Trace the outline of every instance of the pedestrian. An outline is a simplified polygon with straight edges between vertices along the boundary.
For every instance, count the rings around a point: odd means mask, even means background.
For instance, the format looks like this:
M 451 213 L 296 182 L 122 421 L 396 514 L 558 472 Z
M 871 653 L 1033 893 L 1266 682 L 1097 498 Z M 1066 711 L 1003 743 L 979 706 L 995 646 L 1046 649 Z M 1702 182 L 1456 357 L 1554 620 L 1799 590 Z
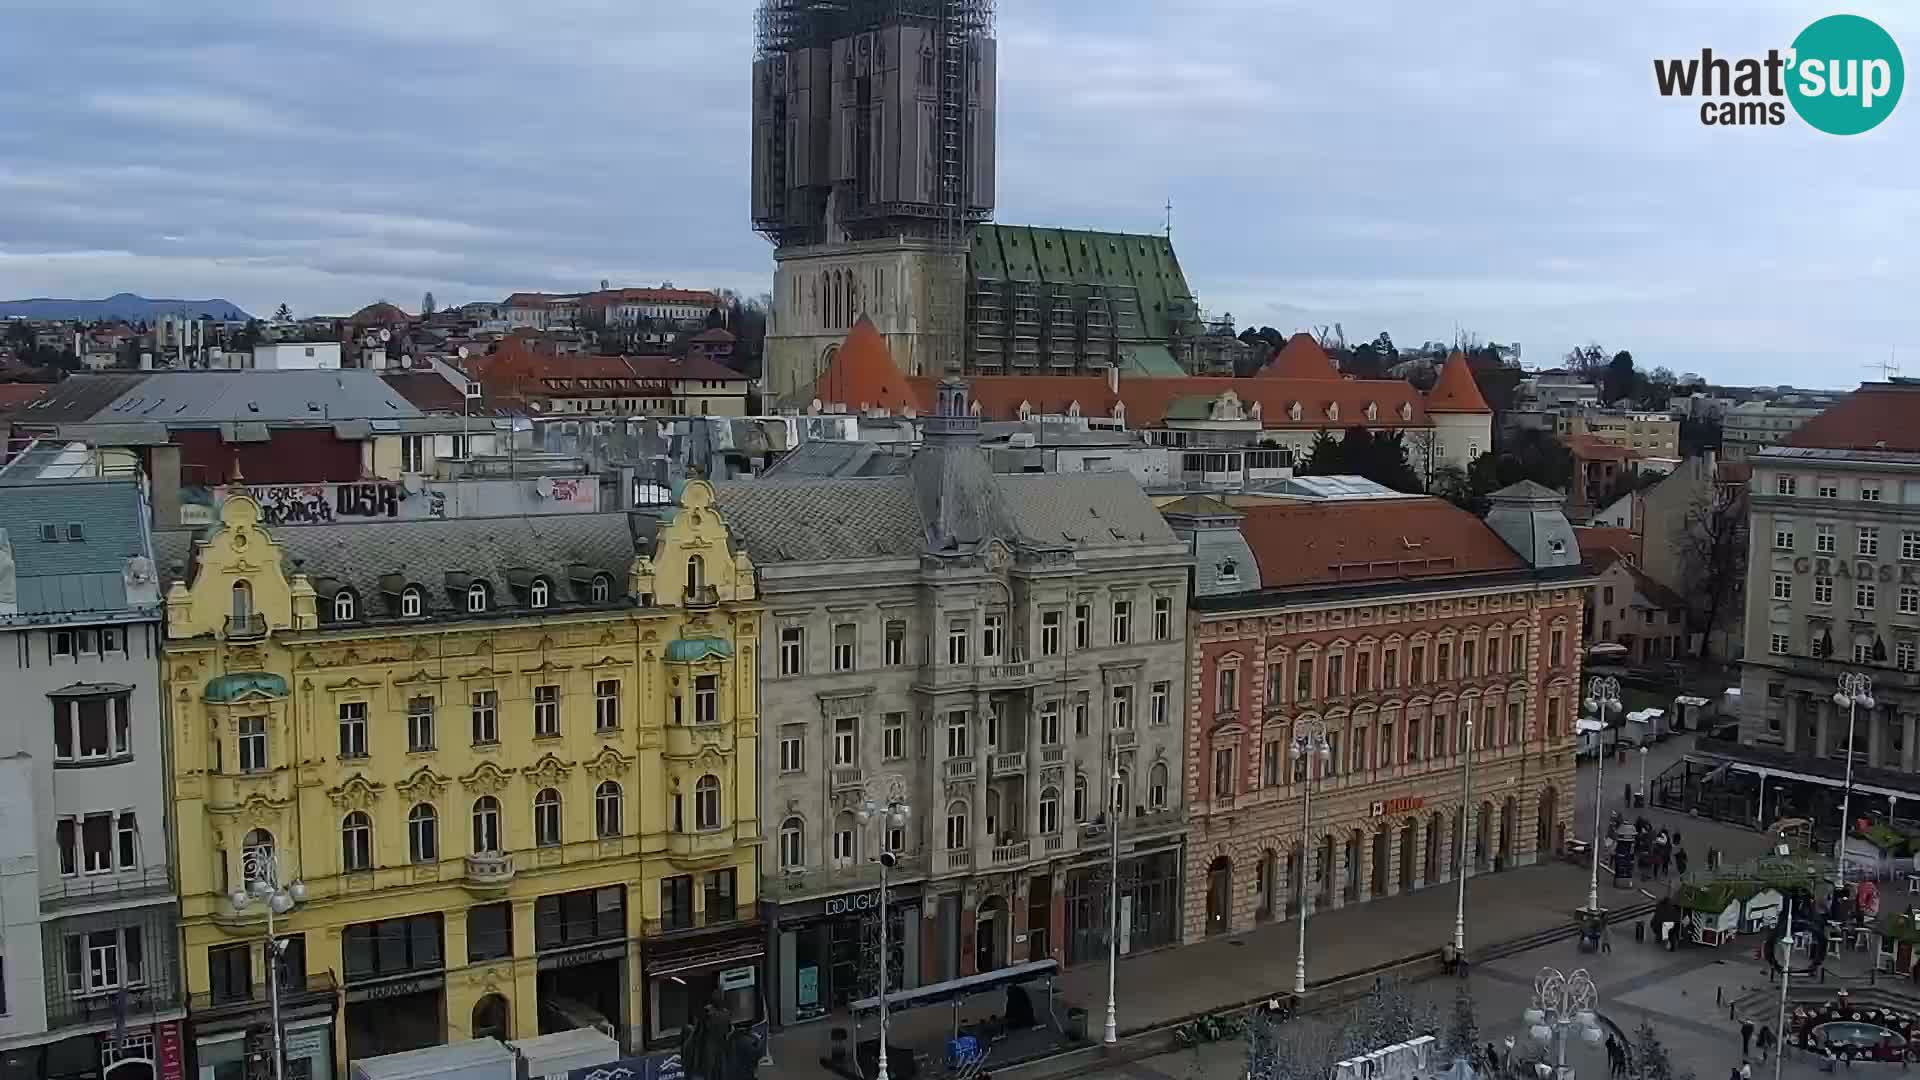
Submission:
M 1750 1061 L 1743 1061 L 1739 1067 L 1739 1073 L 1741 1080 L 1752 1080 L 1752 1070 Z
M 1761 1054 L 1761 1059 L 1764 1064 L 1769 1058 L 1776 1040 L 1776 1037 L 1770 1025 L 1762 1023 L 1756 1038 L 1756 1044 Z
M 1707 852 L 1707 868 L 1710 872 L 1716 870 L 1719 864 L 1719 853 L 1717 847 L 1710 846 Z
M 1730 1070 L 1729 1080 L 1741 1080 L 1740 1071 L 1738 1067 L 1731 1067 Z
M 1603 924 L 1601 931 L 1600 950 L 1602 954 L 1606 954 L 1611 953 L 1612 949 L 1610 926 Z
M 1742 1041 L 1742 1053 L 1743 1059 L 1750 1056 L 1752 1040 L 1755 1032 L 1755 1026 L 1751 1020 L 1743 1018 L 1740 1025 L 1740 1030 Z
M 1687 853 L 1684 848 L 1677 848 L 1675 855 L 1675 863 L 1679 874 L 1684 878 L 1687 872 L 1688 860 Z

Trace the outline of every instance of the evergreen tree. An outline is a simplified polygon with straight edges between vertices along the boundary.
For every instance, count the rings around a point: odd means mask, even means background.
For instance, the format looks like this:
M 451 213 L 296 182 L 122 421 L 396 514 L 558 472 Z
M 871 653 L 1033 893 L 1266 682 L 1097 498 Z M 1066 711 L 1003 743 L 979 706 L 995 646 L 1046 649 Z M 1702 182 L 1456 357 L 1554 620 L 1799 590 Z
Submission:
M 273 317 L 276 322 L 284 322 L 291 321 L 292 317 L 292 313 L 289 307 L 286 303 L 282 302 L 277 308 Z
M 1332 475 L 1344 471 L 1345 463 L 1342 443 L 1335 440 L 1329 432 L 1323 429 L 1316 433 L 1307 453 L 1302 472 L 1309 475 Z
M 1633 1066 L 1639 1080 L 1676 1080 L 1671 1060 L 1649 1019 L 1643 1017 L 1634 1034 L 1633 1043 Z
M 1463 980 L 1456 985 L 1453 1013 L 1444 1038 L 1445 1051 L 1449 1059 L 1465 1058 L 1471 1061 L 1478 1060 L 1482 1052 L 1474 1002 L 1466 984 Z
M 434 296 L 431 291 L 427 291 L 424 295 L 421 304 L 421 317 L 425 318 L 434 314 L 436 310 L 436 306 Z

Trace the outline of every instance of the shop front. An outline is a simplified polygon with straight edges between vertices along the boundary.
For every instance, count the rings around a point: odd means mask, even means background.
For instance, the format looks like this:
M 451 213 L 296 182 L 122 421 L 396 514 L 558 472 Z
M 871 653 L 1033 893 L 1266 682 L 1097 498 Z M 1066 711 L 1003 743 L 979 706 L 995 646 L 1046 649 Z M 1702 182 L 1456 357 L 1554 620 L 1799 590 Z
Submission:
M 1118 951 L 1123 955 L 1178 943 L 1180 934 L 1182 893 L 1181 880 L 1182 858 L 1176 837 L 1171 847 L 1122 857 L 1119 863 L 1120 889 L 1120 923 Z M 1070 868 L 1066 876 L 1066 956 L 1068 966 L 1105 961 L 1108 949 L 1110 887 L 1108 862 L 1103 861 Z
M 445 1041 L 446 974 L 442 913 L 434 912 L 347 926 L 342 934 L 344 968 L 346 1051 L 348 1062 L 436 1045 Z
M 854 1000 L 877 994 L 880 939 L 880 891 L 874 887 L 841 894 L 773 906 L 773 986 L 770 991 L 777 1020 L 782 1026 L 814 1019 L 845 1008 Z M 888 888 L 888 990 L 909 990 L 921 984 L 921 885 L 914 883 Z
M 271 1068 L 272 1051 L 271 1011 L 264 986 L 245 996 L 194 994 L 190 1010 L 193 1075 L 200 1080 L 245 1080 L 260 1073 L 249 1067 L 253 1061 Z M 334 1052 L 338 996 L 331 972 L 310 976 L 301 973 L 298 978 L 283 980 L 280 1001 L 286 1080 L 331 1080 L 338 1075 Z M 169 1076 L 167 1061 L 179 1053 L 163 1034 L 155 1046 L 160 1077 Z
M 761 1023 L 767 1016 L 764 991 L 765 927 L 756 919 L 729 928 L 649 935 L 642 945 L 642 964 L 645 982 L 646 1046 L 653 1049 L 674 1046 L 683 1028 L 693 1021 L 708 1004 L 717 1000 L 729 1010 L 734 1023 Z
M 0 1051 L 0 1080 L 185 1080 L 186 1066 L 182 1021 L 176 1019 L 153 1023 L 131 1023 L 117 1034 L 113 1031 L 83 1032 L 41 1044 Z
M 625 888 L 612 886 L 538 898 L 535 922 L 540 1035 L 581 1028 L 608 1028 L 625 1046 L 629 1023 L 622 1003 L 628 1000 Z

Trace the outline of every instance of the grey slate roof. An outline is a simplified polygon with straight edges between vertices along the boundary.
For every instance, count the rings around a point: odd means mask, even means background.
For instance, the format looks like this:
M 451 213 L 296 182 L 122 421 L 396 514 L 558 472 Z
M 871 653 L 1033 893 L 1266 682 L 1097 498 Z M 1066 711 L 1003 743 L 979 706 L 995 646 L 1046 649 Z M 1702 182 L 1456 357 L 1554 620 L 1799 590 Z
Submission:
M 373 371 L 347 369 L 304 371 L 220 371 L 156 372 L 121 394 L 91 418 L 95 423 L 122 422 L 200 423 L 293 421 L 323 423 L 345 419 L 409 418 L 423 416 L 421 411 Z
M 785 479 L 807 477 L 864 477 L 893 475 L 905 471 L 910 456 L 888 444 L 827 440 L 808 440 L 782 457 L 762 473 L 763 477 Z
M 124 575 L 129 557 L 150 554 L 144 528 L 145 518 L 137 486 L 131 479 L 81 479 L 0 484 L 0 529 L 5 529 L 15 562 L 18 610 L 21 615 L 123 612 L 128 608 Z M 42 541 L 42 526 L 55 525 L 57 541 Z M 81 525 L 81 540 L 70 540 L 69 525 Z
M 343 586 L 354 590 L 366 615 L 380 619 L 397 615 L 397 598 L 390 602 L 382 588 L 386 574 L 422 587 L 428 616 L 465 615 L 464 586 L 458 603 L 449 595 L 448 574 L 469 575 L 488 584 L 493 612 L 526 610 L 524 600 L 511 587 L 531 579 L 509 580 L 510 571 L 546 578 L 553 591 L 551 604 L 558 607 L 589 602 L 588 584 L 571 581 L 568 568 L 578 563 L 610 576 L 614 600 L 623 597 L 637 548 L 624 512 L 280 527 L 269 530 L 321 593 L 323 623 L 329 614 L 325 607 L 334 591 Z M 194 531 L 173 531 L 156 536 L 163 579 L 171 580 L 175 567 L 186 565 Z

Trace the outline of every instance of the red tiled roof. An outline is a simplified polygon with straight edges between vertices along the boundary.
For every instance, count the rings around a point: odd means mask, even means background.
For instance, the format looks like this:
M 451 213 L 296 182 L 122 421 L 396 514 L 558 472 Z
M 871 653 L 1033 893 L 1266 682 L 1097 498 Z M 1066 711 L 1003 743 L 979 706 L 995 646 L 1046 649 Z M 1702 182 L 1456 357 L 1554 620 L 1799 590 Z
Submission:
M 663 288 L 624 288 L 593 292 L 582 298 L 582 303 L 593 306 L 624 302 L 702 304 L 711 308 L 719 306 L 719 295 L 709 290 L 694 290 Z
M 1258 564 L 1263 588 L 1434 577 L 1522 569 L 1528 565 L 1473 514 L 1437 497 L 1289 503 L 1243 508 L 1242 531 Z
M 1259 370 L 1256 377 L 1313 380 L 1337 380 L 1342 377 L 1326 352 L 1311 335 L 1301 332 L 1293 335 L 1268 364 Z
M 1624 555 L 1637 562 L 1641 556 L 1642 538 L 1630 529 L 1621 527 L 1576 526 L 1574 532 L 1583 557 L 1594 562 L 1597 567 L 1603 568 L 1616 557 Z
M 388 371 L 381 374 L 382 380 L 401 396 L 424 412 L 432 413 L 461 412 L 467 408 L 463 391 L 436 371 Z
M 350 322 L 357 324 L 390 324 L 410 321 L 412 317 L 403 310 L 390 303 L 384 302 L 375 302 L 364 307 L 350 317 Z
M 580 354 L 555 354 L 519 338 L 504 339 L 495 353 L 468 359 L 475 379 L 484 383 L 490 396 L 507 399 L 529 394 L 536 396 L 577 394 L 599 396 L 638 389 L 629 385 L 590 387 L 576 385 L 579 380 L 605 380 L 623 383 L 655 383 L 681 380 L 744 381 L 746 376 L 711 359 L 693 356 L 681 360 L 668 356 L 604 356 Z
M 1591 461 L 1610 460 L 1624 463 L 1632 460 L 1636 456 L 1629 448 L 1616 445 L 1589 434 L 1575 434 L 1566 439 L 1567 448 L 1577 458 Z
M 703 343 L 732 344 L 737 340 L 736 336 L 726 329 L 719 327 L 710 328 L 692 336 L 689 340 L 692 342 Z
M 0 406 L 23 404 L 37 399 L 48 391 L 53 384 L 47 383 L 17 382 L 0 383 Z
M 1492 413 L 1474 379 L 1470 365 L 1461 353 L 1455 352 L 1449 356 L 1434 387 L 1427 396 L 1426 406 L 1430 413 Z
M 1920 452 L 1920 384 L 1898 383 L 1867 383 L 1800 427 L 1781 442 L 1785 447 Z
M 911 408 L 931 412 L 931 379 L 926 392 L 916 401 L 914 389 L 893 361 L 888 346 L 869 318 L 861 316 L 816 382 L 813 395 L 823 403 L 841 405 L 854 410 L 883 409 L 890 413 L 903 413 Z
M 1111 417 L 1116 403 L 1124 403 L 1129 428 L 1160 428 L 1174 405 L 1187 398 L 1215 399 L 1232 390 L 1250 417 L 1254 404 L 1260 404 L 1262 428 L 1319 430 L 1358 425 L 1374 428 L 1428 427 L 1424 401 L 1413 387 L 1403 380 L 1295 379 L 1270 376 L 1244 379 L 1222 376 L 1120 377 L 1116 395 L 1102 376 L 1010 376 L 976 376 L 969 381 L 970 392 L 986 420 L 1016 420 L 1023 400 L 1034 414 L 1066 414 L 1076 402 L 1082 415 Z M 923 412 L 933 410 L 935 378 L 907 379 Z M 1300 419 L 1290 418 L 1293 404 L 1300 404 Z M 1375 418 L 1366 418 L 1367 404 L 1375 405 Z M 1328 416 L 1329 407 L 1338 404 L 1338 419 Z M 1401 405 L 1407 406 L 1408 416 L 1401 418 Z M 838 400 L 822 395 L 822 402 Z

